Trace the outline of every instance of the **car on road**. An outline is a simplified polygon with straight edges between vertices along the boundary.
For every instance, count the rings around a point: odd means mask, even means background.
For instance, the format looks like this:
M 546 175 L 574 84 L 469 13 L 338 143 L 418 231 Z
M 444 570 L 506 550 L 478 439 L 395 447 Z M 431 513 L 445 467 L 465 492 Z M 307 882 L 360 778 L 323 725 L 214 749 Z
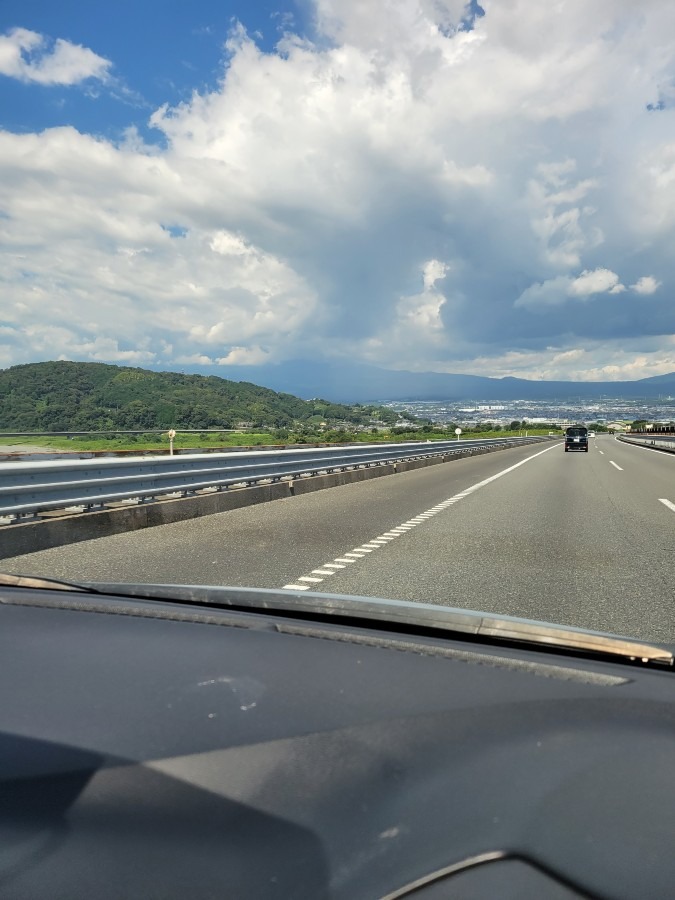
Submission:
M 577 425 L 566 428 L 564 447 L 566 453 L 570 450 L 588 452 L 588 429 L 583 426 Z

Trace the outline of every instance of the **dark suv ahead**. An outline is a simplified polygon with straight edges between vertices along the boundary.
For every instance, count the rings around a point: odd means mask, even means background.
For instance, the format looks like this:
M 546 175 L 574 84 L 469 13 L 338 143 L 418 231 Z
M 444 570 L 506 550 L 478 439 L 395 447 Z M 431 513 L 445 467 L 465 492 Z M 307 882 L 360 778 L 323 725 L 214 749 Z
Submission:
M 576 450 L 588 452 L 588 430 L 583 426 L 573 426 L 566 429 L 564 448 L 566 453 L 569 450 Z

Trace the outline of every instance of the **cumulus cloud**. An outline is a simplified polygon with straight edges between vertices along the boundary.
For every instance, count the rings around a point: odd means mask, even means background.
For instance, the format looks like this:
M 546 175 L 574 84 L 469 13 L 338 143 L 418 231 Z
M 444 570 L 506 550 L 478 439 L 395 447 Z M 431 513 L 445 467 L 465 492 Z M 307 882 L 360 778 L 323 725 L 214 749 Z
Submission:
M 585 297 L 590 295 L 607 291 L 616 292 L 615 288 L 619 287 L 619 278 L 617 274 L 605 268 L 598 268 L 592 271 L 585 271 L 571 282 L 569 286 L 569 296 Z
M 536 283 L 525 290 L 515 302 L 515 307 L 528 307 L 537 308 L 558 305 L 564 303 L 570 299 L 585 300 L 593 295 L 602 293 L 617 294 L 626 290 L 625 286 L 619 282 L 619 275 L 605 268 L 598 268 L 592 271 L 586 270 L 576 277 L 560 276 L 541 283 Z
M 95 53 L 90 49 L 60 38 L 53 42 L 39 33 L 23 28 L 15 28 L 0 36 L 0 74 L 26 82 L 32 82 L 44 85 L 73 85 L 91 78 L 104 80 L 108 77 L 111 66 L 111 62 Z
M 675 149 L 671 110 L 647 111 L 675 66 L 675 29 L 669 0 L 646 0 L 638 6 L 614 0 L 574 0 L 552 7 L 518 0 L 484 0 L 485 15 L 469 22 L 465 3 L 458 0 L 309 0 L 314 22 L 303 38 L 286 30 L 276 51 L 264 53 L 239 25 L 229 37 L 218 84 L 173 107 L 163 104 L 149 119 L 164 141 L 149 148 L 133 129 L 118 144 L 64 127 L 33 134 L 0 133 L 0 239 L 3 274 L 4 363 L 60 354 L 90 359 L 129 353 L 164 366 L 253 364 L 310 356 L 356 357 L 388 367 L 500 373 L 513 370 L 536 378 L 563 371 L 622 373 L 639 358 L 647 370 L 672 357 L 675 310 L 652 272 L 668 287 L 675 276 L 670 250 L 675 232 Z M 65 84 L 107 75 L 111 64 L 87 50 L 18 30 L 0 40 L 0 71 L 20 79 Z M 648 351 L 620 356 L 631 339 L 656 342 Z
M 635 284 L 631 285 L 632 290 L 639 294 L 646 295 L 652 294 L 657 290 L 661 283 L 652 276 L 643 276 L 639 278 Z
M 226 356 L 217 359 L 217 364 L 222 366 L 235 365 L 256 365 L 265 363 L 270 361 L 270 353 L 264 349 L 258 346 L 244 347 L 238 346 L 232 348 Z

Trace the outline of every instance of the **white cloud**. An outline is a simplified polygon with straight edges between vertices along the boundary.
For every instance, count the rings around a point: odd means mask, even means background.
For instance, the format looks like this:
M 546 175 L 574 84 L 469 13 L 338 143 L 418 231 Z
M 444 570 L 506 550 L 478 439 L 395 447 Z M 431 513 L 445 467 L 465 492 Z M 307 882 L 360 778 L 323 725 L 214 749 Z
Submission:
M 641 276 L 636 283 L 630 286 L 632 290 L 641 295 L 648 295 L 652 294 L 657 290 L 661 283 L 652 276 Z
M 578 277 L 560 276 L 541 283 L 535 283 L 525 290 L 515 302 L 515 307 L 543 308 L 562 304 L 570 300 L 585 300 L 594 295 L 603 293 L 618 294 L 626 290 L 625 286 L 619 282 L 619 276 L 610 270 L 601 267 L 594 270 L 584 270 Z
M 270 362 L 271 356 L 269 352 L 255 344 L 254 346 L 246 347 L 239 346 L 233 347 L 225 357 L 219 358 L 216 361 L 218 365 L 226 366 L 231 365 L 255 365 Z
M 598 268 L 592 271 L 585 270 L 576 278 L 570 283 L 568 292 L 570 296 L 586 297 L 590 295 L 607 291 L 613 291 L 619 284 L 619 278 L 617 274 L 605 268 Z
M 204 354 L 195 353 L 182 356 L 178 356 L 174 358 L 173 363 L 181 365 L 194 365 L 205 366 L 212 365 L 216 362 L 214 359 Z
M 0 74 L 26 82 L 32 82 L 44 85 L 74 85 L 90 78 L 106 80 L 112 65 L 110 61 L 98 55 L 88 48 L 60 38 L 51 44 L 45 36 L 24 28 L 15 28 L 0 37 Z
M 571 280 L 568 276 L 559 276 L 553 279 L 531 285 L 518 297 L 514 304 L 515 308 L 539 308 L 553 306 L 564 303 L 569 295 Z
M 430 259 L 422 266 L 423 276 L 423 285 L 426 292 L 433 288 L 437 281 L 444 278 L 448 269 L 448 265 L 436 259 Z
M 508 351 L 498 356 L 488 356 L 463 359 L 445 370 L 481 375 L 487 370 L 496 377 L 516 377 L 537 380 L 588 381 L 630 381 L 675 372 L 675 347 L 645 352 L 637 351 L 630 348 L 611 348 L 608 352 L 605 343 L 589 342 L 587 346 L 561 350 L 552 347 L 539 351 Z M 603 353 L 606 360 L 603 365 L 597 365 L 598 356 Z
M 591 223 L 596 212 L 594 207 L 580 204 L 589 193 L 598 188 L 597 179 L 588 178 L 577 181 L 571 180 L 578 166 L 574 159 L 568 158 L 559 162 L 541 163 L 536 168 L 536 177 L 530 180 L 528 187 L 528 199 L 532 214 L 531 228 L 539 240 L 543 259 L 557 268 L 566 269 L 579 266 L 583 252 L 600 245 L 604 238 L 601 230 Z
M 655 342 L 654 359 L 668 359 L 675 315 L 655 278 L 638 274 L 657 271 L 667 289 L 675 278 L 670 250 L 675 234 L 675 155 L 671 111 L 646 112 L 675 66 L 675 26 L 669 1 L 570 0 L 555 7 L 518 0 L 484 1 L 485 16 L 463 31 L 464 0 L 313 0 L 317 32 L 309 39 L 286 34 L 277 53 L 263 53 L 240 27 L 231 35 L 219 85 L 172 108 L 165 104 L 150 117 L 166 143 L 149 148 L 132 128 L 118 145 L 65 127 L 21 135 L 0 132 L 0 241 L 3 277 L 4 363 L 63 354 L 94 358 L 132 353 L 163 365 L 249 364 L 310 355 L 357 356 L 385 366 L 490 372 L 553 373 L 580 362 L 564 355 L 592 346 L 583 371 L 633 364 L 620 353 L 633 328 Z M 26 80 L 65 84 L 109 76 L 110 63 L 84 48 L 22 30 L 0 38 L 0 72 Z M 655 294 L 646 306 L 636 294 Z

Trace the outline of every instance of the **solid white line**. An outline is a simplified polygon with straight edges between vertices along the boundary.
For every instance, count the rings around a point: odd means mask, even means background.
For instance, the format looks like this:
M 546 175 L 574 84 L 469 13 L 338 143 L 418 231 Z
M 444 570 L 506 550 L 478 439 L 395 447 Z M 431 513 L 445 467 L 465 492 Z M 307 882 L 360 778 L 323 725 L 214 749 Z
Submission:
M 614 466 L 617 470 L 622 471 L 624 470 L 617 464 L 614 461 L 610 460 L 610 464 Z
M 659 498 L 659 501 L 674 512 L 675 512 L 675 503 L 672 502 L 667 499 L 663 498 Z

